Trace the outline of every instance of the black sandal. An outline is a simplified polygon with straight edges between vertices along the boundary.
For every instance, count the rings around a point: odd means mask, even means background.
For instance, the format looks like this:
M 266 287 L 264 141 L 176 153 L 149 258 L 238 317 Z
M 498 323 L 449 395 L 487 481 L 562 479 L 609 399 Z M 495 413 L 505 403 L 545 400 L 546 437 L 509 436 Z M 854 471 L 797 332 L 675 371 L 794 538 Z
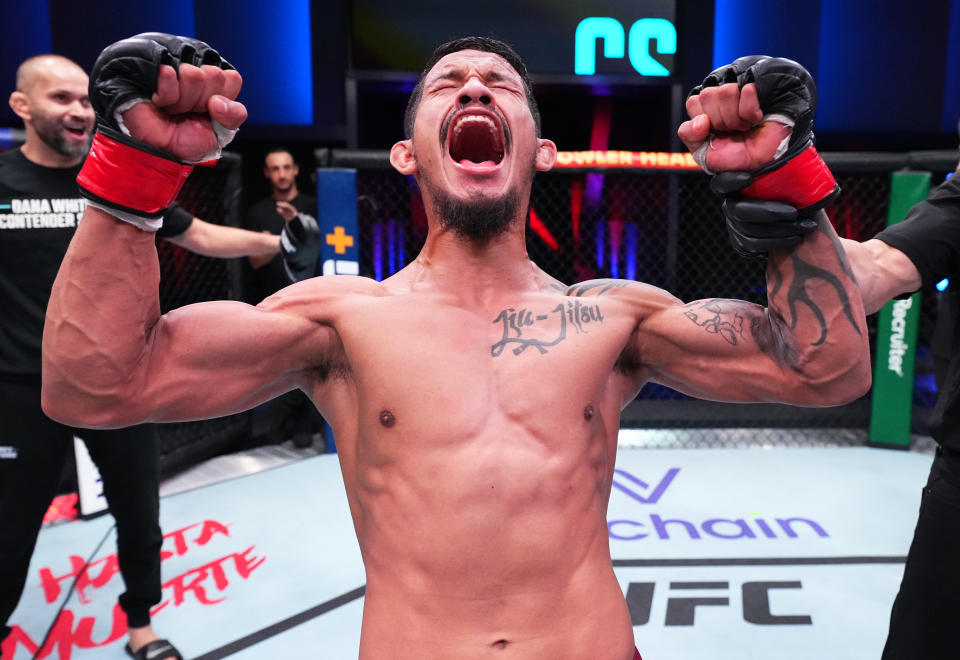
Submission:
M 129 643 L 126 644 L 125 650 L 128 655 L 136 660 L 163 660 L 172 658 L 176 660 L 184 660 L 179 651 L 166 639 L 159 639 L 148 643 L 135 652 L 132 649 Z

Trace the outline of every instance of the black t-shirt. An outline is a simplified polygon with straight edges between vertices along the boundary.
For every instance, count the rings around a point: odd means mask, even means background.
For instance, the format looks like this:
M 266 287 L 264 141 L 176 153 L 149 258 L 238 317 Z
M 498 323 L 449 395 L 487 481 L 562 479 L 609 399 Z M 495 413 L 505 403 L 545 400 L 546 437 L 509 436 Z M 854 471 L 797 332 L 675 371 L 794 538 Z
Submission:
M 39 382 L 41 367 L 41 340 L 46 308 L 54 279 L 86 204 L 79 194 L 76 179 L 80 166 L 65 168 L 51 168 L 40 166 L 28 160 L 18 148 L 0 153 L 0 379 Z
M 249 268 L 247 300 L 254 304 L 290 284 L 290 280 L 286 274 L 281 256 L 277 255 L 269 262 L 258 269 Z M 255 231 L 267 231 L 279 236 L 285 224 L 283 217 L 276 210 L 276 199 L 266 198 L 256 203 L 249 209 L 245 221 L 245 228 Z M 290 203 L 301 213 L 308 215 L 312 218 L 316 218 L 317 208 L 316 197 L 299 194 Z
M 46 308 L 54 280 L 86 205 L 86 200 L 79 195 L 76 181 L 81 165 L 67 168 L 51 168 L 38 165 L 27 159 L 18 147 L 0 153 L 0 379 L 39 383 L 41 370 L 41 341 Z M 165 217 L 163 229 L 158 234 L 164 237 L 173 237 L 185 231 L 192 221 L 193 215 L 175 206 L 172 210 L 174 218 Z
M 904 253 L 914 264 L 920 273 L 923 286 L 930 287 L 944 278 L 951 278 L 950 289 L 960 287 L 960 174 L 956 174 L 935 189 L 926 200 L 912 207 L 905 220 L 884 230 L 875 237 Z M 960 452 L 960 324 L 956 323 L 960 316 L 958 306 L 960 295 L 949 295 L 944 302 L 949 306 L 945 311 L 954 322 L 949 331 L 949 360 L 940 393 L 929 422 L 931 435 L 943 446 L 955 452 Z

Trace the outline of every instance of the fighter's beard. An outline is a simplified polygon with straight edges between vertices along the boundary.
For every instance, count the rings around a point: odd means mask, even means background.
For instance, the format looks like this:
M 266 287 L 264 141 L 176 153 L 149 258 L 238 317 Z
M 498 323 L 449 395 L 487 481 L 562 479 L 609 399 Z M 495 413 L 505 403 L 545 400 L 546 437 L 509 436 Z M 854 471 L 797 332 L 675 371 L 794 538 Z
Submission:
M 455 198 L 446 192 L 434 190 L 432 195 L 434 208 L 439 218 L 441 227 L 453 231 L 456 235 L 479 244 L 486 243 L 505 232 L 517 216 L 520 205 L 520 197 L 516 190 L 511 191 L 498 198 L 489 198 L 477 195 L 464 200 Z

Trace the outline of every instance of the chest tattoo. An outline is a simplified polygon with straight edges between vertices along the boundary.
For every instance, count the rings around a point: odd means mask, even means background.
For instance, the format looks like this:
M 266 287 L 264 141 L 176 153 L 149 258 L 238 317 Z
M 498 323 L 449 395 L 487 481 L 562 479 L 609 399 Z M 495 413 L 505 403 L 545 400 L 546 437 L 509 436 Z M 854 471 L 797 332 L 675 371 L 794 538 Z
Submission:
M 567 339 L 569 334 L 588 334 L 590 324 L 602 324 L 605 319 L 598 304 L 585 304 L 579 300 L 564 301 L 545 313 L 524 308 L 519 309 L 509 308 L 502 310 L 492 322 L 500 328 L 501 338 L 491 346 L 491 357 L 499 357 L 507 347 L 511 345 L 513 354 L 519 355 L 529 348 L 534 348 L 542 355 L 547 353 L 548 349 L 561 343 Z

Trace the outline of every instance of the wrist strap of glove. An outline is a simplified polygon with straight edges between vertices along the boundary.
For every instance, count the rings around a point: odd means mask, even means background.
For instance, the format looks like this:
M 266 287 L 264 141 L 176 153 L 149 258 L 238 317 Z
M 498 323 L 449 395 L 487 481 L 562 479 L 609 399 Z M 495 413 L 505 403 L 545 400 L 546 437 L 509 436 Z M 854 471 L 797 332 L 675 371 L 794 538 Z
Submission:
M 828 167 L 812 144 L 794 157 L 788 159 L 778 168 L 754 177 L 753 183 L 740 191 L 745 196 L 759 199 L 785 202 L 797 208 L 800 215 L 806 215 L 827 205 L 839 192 L 840 188 Z
M 156 230 L 163 215 L 173 202 L 193 168 L 163 152 L 126 136 L 117 131 L 101 125 L 95 135 L 91 148 L 77 179 L 81 194 L 96 207 L 147 230 Z

